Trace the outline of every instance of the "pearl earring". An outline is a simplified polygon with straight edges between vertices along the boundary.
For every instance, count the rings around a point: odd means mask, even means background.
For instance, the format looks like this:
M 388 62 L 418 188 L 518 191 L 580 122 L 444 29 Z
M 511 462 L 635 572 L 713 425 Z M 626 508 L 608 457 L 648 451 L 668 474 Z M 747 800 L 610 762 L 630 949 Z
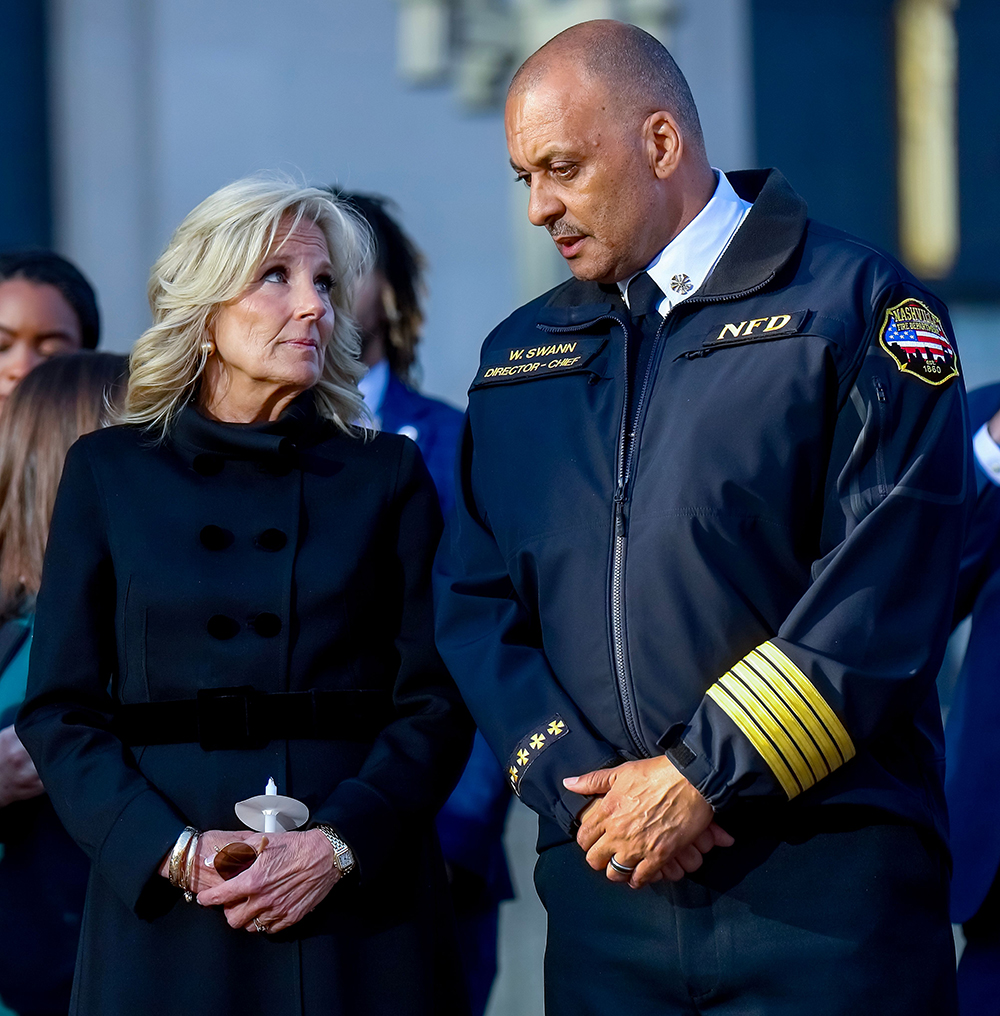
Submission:
M 212 355 L 215 351 L 215 344 L 210 340 L 204 340 L 199 347 L 203 356 L 207 357 Z

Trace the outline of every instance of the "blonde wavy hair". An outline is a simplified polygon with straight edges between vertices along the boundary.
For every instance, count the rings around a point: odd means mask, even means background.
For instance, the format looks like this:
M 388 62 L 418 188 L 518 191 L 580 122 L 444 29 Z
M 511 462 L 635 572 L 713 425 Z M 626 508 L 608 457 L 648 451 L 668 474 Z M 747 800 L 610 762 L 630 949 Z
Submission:
M 330 297 L 335 311 L 334 333 L 326 350 L 322 375 L 313 389 L 318 413 L 349 434 L 360 433 L 351 425 L 368 417 L 356 383 L 366 370 L 359 361 L 360 339 L 351 311 L 355 287 L 371 265 L 372 243 L 368 226 L 355 211 L 323 190 L 302 186 L 285 179 L 259 176 L 239 180 L 215 192 L 187 215 L 152 268 L 147 291 L 154 324 L 137 340 L 130 356 L 130 375 L 123 407 L 114 422 L 143 426 L 164 440 L 181 409 L 195 398 L 210 351 L 205 342 L 216 311 L 245 292 L 282 231 L 286 237 L 303 219 L 317 224 L 326 239 L 336 282 Z

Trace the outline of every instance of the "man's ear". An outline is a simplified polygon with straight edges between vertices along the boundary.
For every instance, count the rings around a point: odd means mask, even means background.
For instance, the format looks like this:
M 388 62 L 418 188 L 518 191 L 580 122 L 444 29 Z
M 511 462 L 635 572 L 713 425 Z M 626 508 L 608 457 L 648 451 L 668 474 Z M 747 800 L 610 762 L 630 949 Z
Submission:
M 667 179 L 673 174 L 679 165 L 684 151 L 684 143 L 679 127 L 670 113 L 662 110 L 649 115 L 642 127 L 647 146 L 651 167 L 658 178 Z

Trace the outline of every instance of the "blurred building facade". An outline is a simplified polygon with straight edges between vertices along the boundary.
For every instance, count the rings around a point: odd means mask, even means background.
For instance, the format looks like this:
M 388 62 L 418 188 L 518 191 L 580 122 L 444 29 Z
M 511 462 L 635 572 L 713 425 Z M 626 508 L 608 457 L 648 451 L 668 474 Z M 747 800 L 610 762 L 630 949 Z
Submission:
M 398 201 L 407 226 L 427 251 L 433 269 L 423 361 L 425 386 L 461 405 L 482 337 L 509 310 L 562 277 L 546 236 L 526 223 L 524 193 L 513 185 L 503 142 L 500 100 L 511 71 L 529 51 L 570 23 L 610 15 L 638 23 L 668 43 L 689 78 L 702 114 L 711 159 L 721 169 L 777 164 L 809 202 L 812 213 L 901 255 L 955 304 L 972 342 L 958 334 L 972 365 L 1000 300 L 1000 260 L 994 253 L 1000 223 L 1000 99 L 986 48 L 1000 29 L 1000 7 L 991 0 L 571 0 L 296 0 L 277 6 L 257 0 L 31 0 L 0 0 L 0 73 L 15 100 L 0 110 L 0 246 L 49 242 L 79 262 L 99 287 L 110 348 L 126 349 L 147 324 L 145 285 L 148 268 L 180 218 L 208 193 L 234 178 L 262 169 L 280 169 L 303 179 L 384 193 Z
M 0 0 L 0 80 L 6 85 L 0 119 L 0 247 L 49 243 L 78 263 L 99 289 L 108 348 L 126 351 L 148 323 L 145 287 L 149 267 L 181 218 L 209 193 L 236 178 L 260 170 L 282 170 L 302 180 L 385 194 L 398 203 L 406 227 L 426 252 L 431 266 L 427 321 L 421 356 L 424 388 L 462 406 L 484 336 L 507 313 L 563 276 L 546 234 L 526 224 L 526 191 L 515 184 L 507 160 L 499 101 L 511 73 L 521 58 L 565 26 L 594 17 L 614 16 L 641 24 L 666 42 L 689 78 L 703 121 L 710 159 L 723 170 L 771 164 L 780 167 L 817 217 L 873 241 L 905 259 L 952 303 L 967 380 L 974 385 L 1000 376 L 1000 92 L 993 83 L 992 41 L 1000 35 L 1000 4 L 989 0 L 556 0 L 225 0 Z M 513 847 L 525 860 L 515 872 L 522 898 L 506 917 L 503 971 L 491 1014 L 540 1015 L 540 954 L 544 925 L 529 885 L 531 823 L 519 812 L 512 823 Z
M 0 189 L 8 214 L 0 216 L 0 245 L 50 242 L 78 262 L 97 286 L 105 318 L 106 346 L 126 350 L 149 322 L 145 291 L 148 268 L 183 215 L 218 186 L 259 169 L 279 169 L 306 180 L 383 193 L 399 203 L 405 225 L 425 250 L 431 265 L 428 316 L 422 355 L 424 387 L 461 405 L 477 365 L 478 347 L 489 330 L 515 306 L 562 277 L 546 236 L 526 224 L 526 192 L 515 184 L 507 160 L 500 107 L 493 101 L 468 102 L 452 71 L 455 14 L 494 14 L 494 26 L 516 9 L 525 27 L 517 47 L 495 62 L 493 94 L 501 94 L 517 58 L 569 23 L 628 9 L 664 26 L 699 98 L 713 160 L 724 169 L 750 165 L 754 160 L 749 7 L 746 0 L 628 0 L 626 5 L 597 0 L 479 0 L 448 13 L 447 70 L 427 75 L 418 87 L 404 61 L 422 48 L 405 30 L 414 13 L 394 0 L 294 0 L 279 7 L 261 0 L 51 0 L 23 5 L 0 0 L 0 69 L 16 56 L 32 73 L 12 82 L 8 93 L 25 96 L 24 110 L 9 102 L 0 114 L 7 135 L 18 124 L 35 128 L 0 165 Z M 480 43 L 489 19 L 475 21 Z

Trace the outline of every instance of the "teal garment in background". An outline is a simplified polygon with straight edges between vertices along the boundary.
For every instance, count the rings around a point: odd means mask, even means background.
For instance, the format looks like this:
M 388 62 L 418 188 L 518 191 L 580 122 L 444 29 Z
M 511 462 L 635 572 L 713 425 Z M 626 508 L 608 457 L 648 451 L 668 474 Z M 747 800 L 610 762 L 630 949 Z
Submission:
M 18 706 L 23 700 L 25 695 L 31 639 L 30 629 L 33 624 L 33 617 L 22 620 L 15 620 L 7 623 L 14 624 L 22 624 L 29 628 L 28 636 L 23 643 L 0 678 L 0 715 L 12 706 Z M 18 1016 L 15 1012 L 7 1008 L 0 1001 L 0 1016 Z M 2 845 L 0 845 L 0 859 L 2 859 Z
M 89 865 L 88 859 L 63 829 L 46 794 L 15 802 L 0 809 L 0 842 L 3 852 L 0 868 L 0 951 L 0 1016 L 58 1016 L 68 1011 Z M 0 663 L 10 657 L 0 673 L 0 729 L 11 724 L 24 699 L 34 617 L 11 620 L 0 626 Z
M 28 634 L 7 666 L 0 674 L 0 718 L 13 707 L 19 707 L 25 696 L 31 640 L 31 631 L 33 627 L 33 615 L 22 619 L 14 619 L 7 622 L 8 626 L 18 626 L 21 630 L 28 629 Z M 0 728 L 14 722 L 12 717 L 5 723 L 0 720 Z M 0 860 L 2 860 L 5 846 L 0 842 Z M 7 1011 L 2 1009 L 2 1003 L 0 1003 L 0 1016 L 4 1016 Z
M 23 619 L 16 619 L 6 622 L 11 625 L 20 625 L 28 629 L 28 635 L 9 664 L 0 675 L 0 716 L 12 706 L 19 706 L 25 697 L 31 639 L 31 630 L 33 626 L 33 615 Z

